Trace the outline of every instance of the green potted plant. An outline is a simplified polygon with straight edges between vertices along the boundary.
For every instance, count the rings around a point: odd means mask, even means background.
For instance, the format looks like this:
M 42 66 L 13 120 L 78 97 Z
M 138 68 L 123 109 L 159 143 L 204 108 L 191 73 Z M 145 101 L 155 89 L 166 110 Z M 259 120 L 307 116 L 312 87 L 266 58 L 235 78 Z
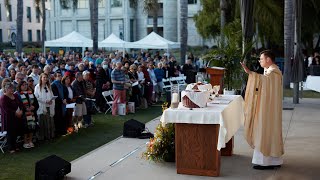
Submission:
M 237 89 L 241 87 L 240 74 L 241 76 L 241 69 L 240 60 L 242 59 L 241 40 L 242 36 L 241 31 L 241 24 L 238 19 L 228 24 L 224 27 L 223 31 L 225 38 L 224 42 L 218 40 L 218 46 L 210 52 L 205 56 L 206 60 L 209 62 L 209 66 L 217 66 L 225 68 L 225 73 L 224 80 L 225 90 L 223 91 L 233 90 Z
M 175 160 L 175 131 L 174 124 L 167 124 L 166 126 L 162 126 L 161 122 L 157 127 L 155 132 L 154 134 L 154 138 L 150 138 L 149 142 L 148 142 L 146 151 L 141 155 L 145 158 L 145 159 L 154 161 L 155 162 L 159 162 L 163 161 L 168 162 L 174 162 Z

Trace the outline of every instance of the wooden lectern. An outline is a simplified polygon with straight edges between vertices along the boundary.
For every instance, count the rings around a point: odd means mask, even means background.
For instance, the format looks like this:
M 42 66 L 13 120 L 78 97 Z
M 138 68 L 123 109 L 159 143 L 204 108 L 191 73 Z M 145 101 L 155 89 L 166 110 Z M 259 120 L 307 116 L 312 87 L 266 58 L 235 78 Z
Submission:
M 221 67 L 208 67 L 207 66 L 206 71 L 210 76 L 210 83 L 212 86 L 216 85 L 220 85 L 220 87 L 219 94 L 223 94 L 224 84 L 224 74 L 225 68 Z M 234 142 L 233 136 L 232 138 L 226 145 L 226 147 L 221 150 L 221 155 L 224 156 L 232 156 L 233 152 L 233 145 L 234 147 L 233 140 Z
M 219 67 L 207 67 L 206 70 L 207 74 L 211 75 L 210 76 L 210 83 L 213 87 L 215 85 L 220 85 L 220 87 L 219 94 L 223 94 L 224 83 L 223 78 L 224 80 L 224 74 L 225 68 Z

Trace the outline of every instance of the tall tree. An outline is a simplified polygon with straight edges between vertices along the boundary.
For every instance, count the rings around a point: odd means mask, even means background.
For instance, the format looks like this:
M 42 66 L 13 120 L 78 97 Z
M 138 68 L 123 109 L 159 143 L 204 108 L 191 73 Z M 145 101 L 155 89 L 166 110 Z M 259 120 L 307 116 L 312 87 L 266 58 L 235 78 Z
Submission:
M 151 15 L 153 19 L 153 32 L 158 33 L 158 13 L 159 5 L 158 0 L 143 0 L 143 12 L 148 15 Z
M 253 9 L 253 13 L 254 23 L 258 23 L 260 31 L 262 38 L 270 39 L 270 41 L 275 41 L 281 39 L 282 26 L 282 22 L 281 18 L 283 13 L 282 12 L 281 4 L 276 0 L 267 0 L 269 1 L 261 0 L 255 0 Z M 220 13 L 220 1 L 205 0 L 201 0 L 203 7 L 194 17 L 196 28 L 200 35 L 204 38 L 213 38 L 221 32 L 220 28 L 221 24 Z M 226 23 L 231 22 L 239 16 L 239 2 L 233 3 L 235 2 L 231 0 L 226 0 L 228 9 L 226 16 Z M 277 38 L 272 38 L 274 36 Z
M 17 29 L 16 46 L 16 50 L 19 54 L 20 53 L 22 52 L 23 40 L 23 8 L 24 10 L 23 5 L 23 0 L 17 0 L 17 18 L 16 23 Z
M 288 88 L 290 87 L 291 69 L 291 59 L 293 58 L 294 42 L 294 23 L 293 19 L 294 15 L 293 6 L 293 1 L 291 0 L 285 0 L 284 9 L 284 49 L 285 47 L 284 53 L 285 57 L 284 64 L 284 75 L 283 84 L 284 88 Z
M 90 0 L 89 2 L 90 10 L 90 14 L 91 32 L 91 37 L 93 41 L 93 53 L 96 53 L 98 50 L 98 6 L 99 0 Z
M 301 40 L 305 47 L 310 50 L 319 48 L 320 36 L 319 31 L 320 33 L 320 1 L 318 0 L 303 0 L 302 3 L 302 15 L 301 26 L 303 27 L 301 30 Z M 316 34 L 318 34 L 319 35 L 315 38 L 318 38 L 318 42 L 315 47 L 313 44 L 313 40 L 314 40 Z
M 245 55 L 248 44 L 252 44 L 251 43 L 253 36 L 254 29 L 253 28 L 254 23 L 253 20 L 253 12 L 254 0 L 241 0 L 241 17 L 242 35 L 242 53 Z M 247 59 L 247 56 L 246 57 Z
M 222 44 L 223 47 L 224 45 L 225 40 L 224 38 L 223 29 L 226 24 L 227 15 L 228 7 L 227 0 L 220 0 L 220 29 L 221 27 L 220 36 Z
M 188 1 L 186 0 L 180 0 L 180 38 L 181 48 L 180 50 L 181 64 L 184 64 L 185 62 L 185 58 L 187 50 L 188 32 Z
M 46 9 L 45 0 L 35 0 L 36 9 L 42 17 L 42 25 L 41 40 L 42 52 L 45 53 L 45 48 L 44 43 L 46 39 L 46 27 L 45 29 L 46 25 Z

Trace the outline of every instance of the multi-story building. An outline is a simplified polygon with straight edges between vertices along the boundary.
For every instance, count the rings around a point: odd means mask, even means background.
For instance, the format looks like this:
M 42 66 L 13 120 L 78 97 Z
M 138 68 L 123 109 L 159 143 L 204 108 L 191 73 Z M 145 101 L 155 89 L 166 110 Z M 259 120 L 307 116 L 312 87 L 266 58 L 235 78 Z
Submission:
M 153 25 L 152 16 L 144 13 L 142 6 L 142 1 L 138 0 L 100 0 L 98 8 L 98 40 L 100 41 L 104 39 L 109 35 L 113 33 L 126 41 L 136 41 L 146 36 L 152 29 Z M 91 39 L 89 0 L 77 0 L 76 6 L 73 6 L 72 1 L 64 1 L 63 5 L 61 0 L 51 0 L 51 10 L 48 11 L 46 28 L 47 36 L 47 40 L 51 40 L 59 38 L 73 31 L 76 31 Z M 171 41 L 179 41 L 179 32 L 180 10 L 179 6 L 180 0 L 159 0 L 158 21 L 158 34 Z M 188 45 L 195 46 L 212 45 L 212 42 L 204 40 L 198 33 L 193 20 L 193 16 L 201 9 L 200 0 L 188 0 Z
M 22 11 L 17 9 L 17 0 L 0 0 L 0 43 L 5 43 L 10 42 L 14 47 L 16 36 L 16 28 L 17 10 L 20 14 Z M 37 10 L 34 0 L 23 0 L 23 42 L 34 42 L 41 41 L 42 18 L 39 10 Z M 49 2 L 46 3 L 49 5 Z

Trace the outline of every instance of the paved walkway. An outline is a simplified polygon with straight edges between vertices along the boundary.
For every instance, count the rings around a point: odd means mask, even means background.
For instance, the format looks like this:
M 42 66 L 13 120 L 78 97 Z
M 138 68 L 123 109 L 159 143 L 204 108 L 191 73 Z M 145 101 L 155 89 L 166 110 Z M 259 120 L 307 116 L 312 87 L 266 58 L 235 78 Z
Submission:
M 244 138 L 242 128 L 236 133 L 235 138 L 234 155 L 230 157 L 221 157 L 221 177 L 210 177 L 186 175 L 176 174 L 175 163 L 157 163 L 146 161 L 140 157 L 145 150 L 147 140 L 119 138 L 79 158 L 72 162 L 72 172 L 66 177 L 69 179 L 95 179 L 103 180 L 107 179 L 118 180 L 140 180 L 144 179 L 161 180 L 192 180 L 197 179 L 201 180 L 214 179 L 218 179 L 237 180 L 241 179 L 246 180 L 250 179 L 287 180 L 305 180 L 320 179 L 320 99 L 301 99 L 300 104 L 294 105 L 294 110 L 283 110 L 283 134 L 285 149 L 284 160 L 284 164 L 279 170 L 256 170 L 252 169 L 251 161 L 253 150 L 249 147 Z M 146 124 L 150 130 L 154 130 L 159 121 L 160 116 Z M 286 100 L 289 103 L 292 99 Z

